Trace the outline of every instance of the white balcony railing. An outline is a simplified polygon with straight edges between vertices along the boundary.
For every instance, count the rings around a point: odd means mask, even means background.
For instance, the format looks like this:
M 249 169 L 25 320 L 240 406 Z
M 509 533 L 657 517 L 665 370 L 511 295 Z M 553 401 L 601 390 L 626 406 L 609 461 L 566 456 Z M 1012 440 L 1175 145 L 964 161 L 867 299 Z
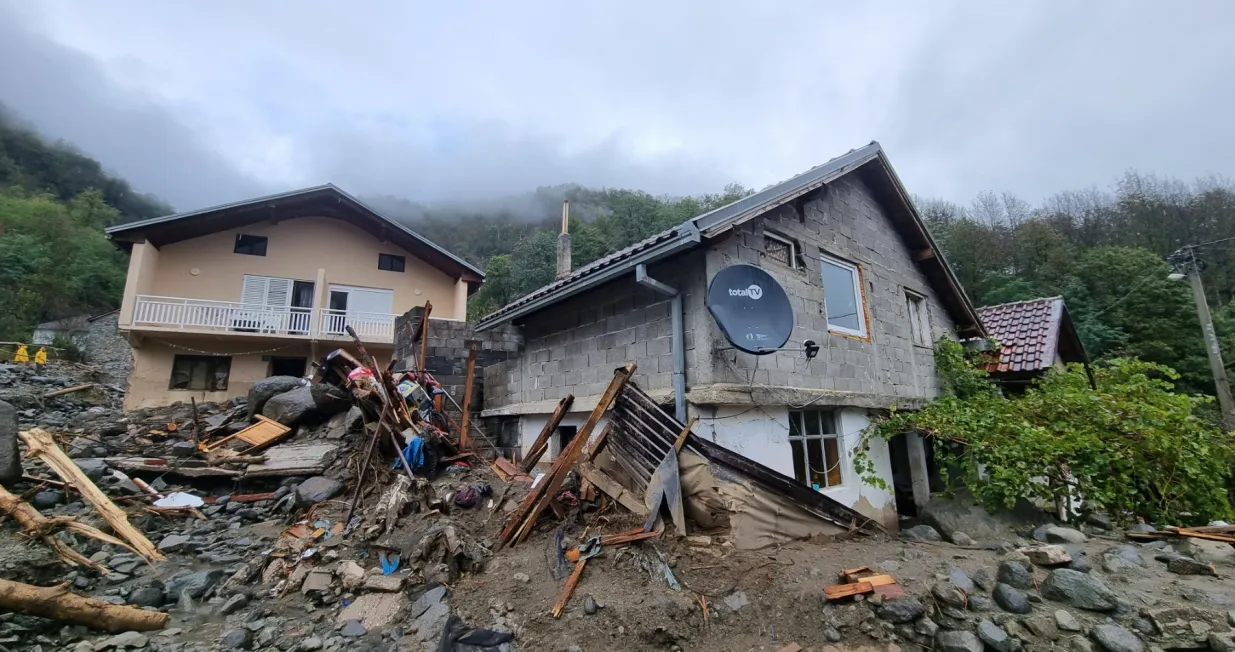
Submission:
M 225 331 L 308 336 L 311 331 L 312 310 L 306 308 L 297 308 L 170 297 L 142 295 L 137 297 L 132 324 L 176 328 L 188 330 Z
M 322 337 L 348 337 L 346 327 L 351 326 L 362 341 L 383 342 L 393 342 L 395 315 L 382 313 L 357 312 L 325 309 L 320 309 L 319 314 L 319 326 Z

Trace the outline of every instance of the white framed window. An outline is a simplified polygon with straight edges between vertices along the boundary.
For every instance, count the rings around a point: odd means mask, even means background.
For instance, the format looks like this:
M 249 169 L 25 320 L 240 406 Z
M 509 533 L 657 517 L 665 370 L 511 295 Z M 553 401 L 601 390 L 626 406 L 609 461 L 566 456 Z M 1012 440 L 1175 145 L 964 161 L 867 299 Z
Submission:
M 930 347 L 932 343 L 927 307 L 925 297 L 909 290 L 905 290 L 907 312 L 912 342 L 916 345 Z
M 798 267 L 798 253 L 796 243 L 790 239 L 770 232 L 764 231 L 764 252 L 766 257 L 770 259 L 795 269 Z
M 795 475 L 798 482 L 810 486 L 816 490 L 840 485 L 843 480 L 841 465 L 841 438 L 838 433 L 836 412 L 829 410 L 802 410 L 789 412 L 790 424 L 789 442 L 792 450 Z
M 824 294 L 824 309 L 829 330 L 860 337 L 867 337 L 866 313 L 861 285 L 862 280 L 859 266 L 821 253 L 821 271 Z

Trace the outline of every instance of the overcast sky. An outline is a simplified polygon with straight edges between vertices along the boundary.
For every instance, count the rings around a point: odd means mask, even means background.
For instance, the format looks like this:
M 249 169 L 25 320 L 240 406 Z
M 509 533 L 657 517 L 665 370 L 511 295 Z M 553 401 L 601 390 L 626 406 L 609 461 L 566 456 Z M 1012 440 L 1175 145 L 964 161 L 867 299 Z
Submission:
M 421 201 L 507 195 L 565 182 L 679 194 L 716 191 L 731 180 L 759 189 L 875 139 L 881 141 L 912 193 L 967 202 L 980 190 L 1012 191 L 1035 202 L 1058 190 L 1108 185 L 1129 167 L 1188 179 L 1210 173 L 1235 176 L 1235 1 L 988 3 L 963 2 L 683 1 L 440 2 L 303 0 L 116 1 L 0 0 L 0 100 L 52 137 L 69 140 L 136 185 L 182 210 L 331 180 L 357 195 L 390 194 Z

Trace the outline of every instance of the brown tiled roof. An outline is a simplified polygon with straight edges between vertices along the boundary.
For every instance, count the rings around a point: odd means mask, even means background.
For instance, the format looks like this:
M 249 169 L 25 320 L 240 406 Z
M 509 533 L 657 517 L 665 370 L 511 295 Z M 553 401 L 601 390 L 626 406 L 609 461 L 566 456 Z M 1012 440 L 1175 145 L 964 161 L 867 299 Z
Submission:
M 1064 308 L 1062 297 L 1051 297 L 978 308 L 977 312 L 990 338 L 998 342 L 1001 348 L 998 360 L 987 365 L 987 370 L 994 373 L 1035 371 L 1049 369 L 1055 362 Z

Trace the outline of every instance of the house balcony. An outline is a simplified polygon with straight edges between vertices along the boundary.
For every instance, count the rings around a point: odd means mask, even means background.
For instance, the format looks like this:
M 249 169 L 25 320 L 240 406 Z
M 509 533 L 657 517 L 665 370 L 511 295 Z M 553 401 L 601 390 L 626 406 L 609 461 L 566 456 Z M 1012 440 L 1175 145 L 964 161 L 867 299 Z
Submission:
M 395 315 L 390 314 L 238 303 L 164 296 L 138 295 L 135 301 L 130 331 L 175 332 L 285 338 L 294 339 L 351 341 L 346 329 L 350 325 L 364 343 L 393 344 Z

